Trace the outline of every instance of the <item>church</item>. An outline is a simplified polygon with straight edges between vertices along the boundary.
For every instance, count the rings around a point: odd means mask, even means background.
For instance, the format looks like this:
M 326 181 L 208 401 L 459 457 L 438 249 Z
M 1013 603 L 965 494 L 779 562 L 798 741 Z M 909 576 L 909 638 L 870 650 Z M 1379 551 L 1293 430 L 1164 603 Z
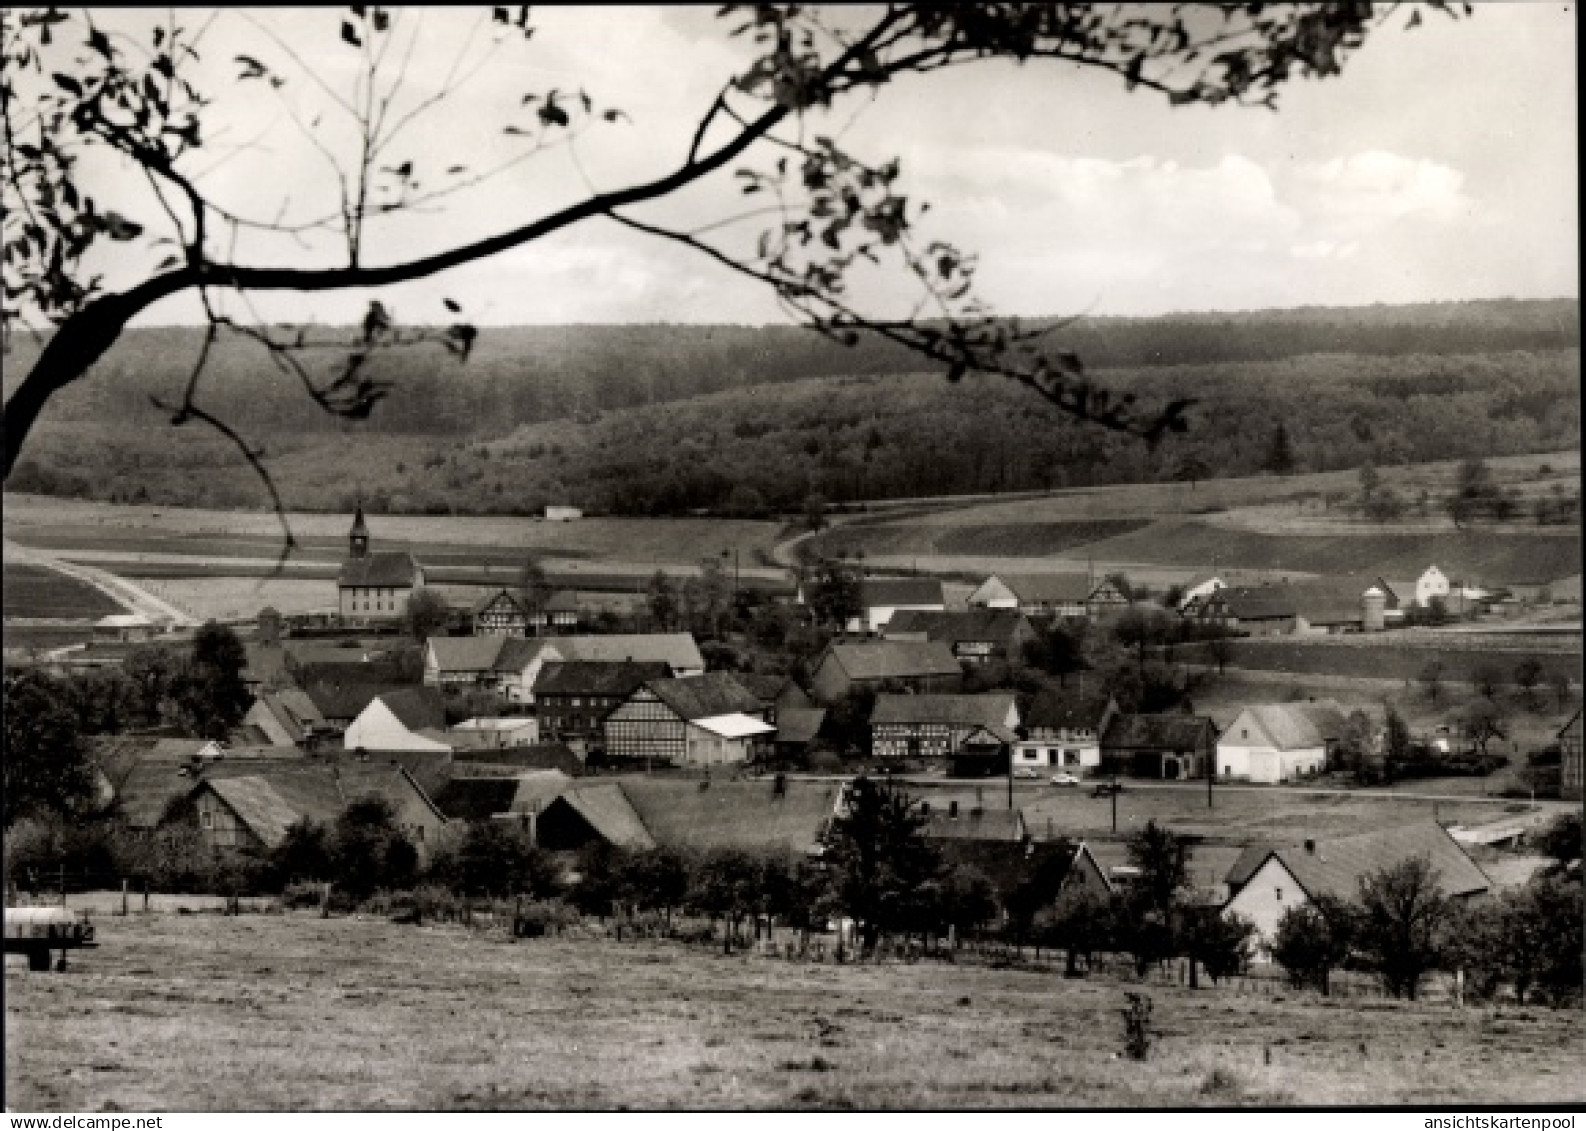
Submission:
M 399 619 L 405 616 L 408 600 L 414 589 L 425 585 L 424 570 L 407 551 L 371 552 L 368 527 L 360 504 L 349 534 L 349 557 L 342 565 L 337 581 L 339 613 L 344 622 L 360 623 Z

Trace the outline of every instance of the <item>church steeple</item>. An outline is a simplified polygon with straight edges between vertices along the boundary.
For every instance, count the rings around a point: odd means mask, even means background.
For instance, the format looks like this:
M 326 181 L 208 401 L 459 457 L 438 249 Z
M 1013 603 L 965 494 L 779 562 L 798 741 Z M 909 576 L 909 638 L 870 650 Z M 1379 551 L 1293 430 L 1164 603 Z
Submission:
M 349 546 L 350 556 L 355 559 L 367 557 L 369 544 L 369 535 L 364 516 L 360 503 L 357 507 L 353 524 L 349 533 Z

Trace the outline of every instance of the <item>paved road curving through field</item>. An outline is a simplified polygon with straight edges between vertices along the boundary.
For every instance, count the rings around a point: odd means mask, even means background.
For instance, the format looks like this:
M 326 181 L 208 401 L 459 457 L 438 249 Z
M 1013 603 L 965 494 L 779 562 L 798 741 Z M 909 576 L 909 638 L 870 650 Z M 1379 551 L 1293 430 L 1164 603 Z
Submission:
M 130 581 L 93 566 L 63 561 L 49 551 L 25 546 L 6 540 L 4 544 L 4 555 L 7 559 L 51 569 L 94 587 L 113 600 L 156 623 L 182 627 L 196 627 L 202 622 L 186 611 Z

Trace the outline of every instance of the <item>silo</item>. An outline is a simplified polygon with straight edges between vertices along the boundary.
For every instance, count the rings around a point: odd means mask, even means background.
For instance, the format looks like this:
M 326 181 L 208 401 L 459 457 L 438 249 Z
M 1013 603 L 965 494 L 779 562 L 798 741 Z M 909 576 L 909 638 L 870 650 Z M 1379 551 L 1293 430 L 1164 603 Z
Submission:
M 1362 596 L 1362 606 L 1363 610 L 1362 627 L 1364 632 L 1376 632 L 1383 631 L 1385 627 L 1386 596 L 1381 590 L 1373 585 Z

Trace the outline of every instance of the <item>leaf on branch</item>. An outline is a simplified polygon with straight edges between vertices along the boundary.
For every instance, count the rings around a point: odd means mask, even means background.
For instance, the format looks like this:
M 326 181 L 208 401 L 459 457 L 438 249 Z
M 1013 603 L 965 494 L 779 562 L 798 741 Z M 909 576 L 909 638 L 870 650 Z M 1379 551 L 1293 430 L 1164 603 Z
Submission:
M 1420 26 L 1422 22 L 1421 14 L 1418 8 L 1412 10 L 1410 18 L 1406 24 L 1406 30 L 1413 29 Z
M 345 42 L 351 45 L 361 47 L 362 44 L 352 23 L 344 21 L 341 26 L 341 39 Z
M 461 306 L 454 300 L 450 298 L 444 298 L 443 303 L 446 309 L 454 313 L 461 313 Z
M 952 363 L 946 375 L 948 382 L 953 383 L 959 383 L 967 372 L 967 367 L 962 360 L 957 360 Z
M 124 242 L 135 238 L 142 233 L 143 229 L 141 225 L 129 220 L 114 211 L 105 214 L 101 221 L 102 230 L 114 240 Z
M 389 26 L 389 14 L 384 8 L 376 8 L 373 13 L 373 26 L 376 32 L 383 32 L 387 30 Z
M 446 170 L 449 175 L 456 175 L 466 172 L 468 167 L 465 165 L 453 165 Z
M 261 62 L 251 56 L 243 55 L 237 55 L 235 61 L 243 66 L 243 70 L 239 76 L 239 81 L 248 79 L 261 78 L 267 76 L 269 72 Z
M 458 323 L 448 327 L 446 346 L 463 361 L 467 360 L 478 334 L 476 327 L 468 324 Z
M 52 77 L 58 86 L 72 94 L 81 97 L 84 92 L 81 83 L 73 76 L 62 73 L 54 73 Z
M 633 120 L 625 112 L 619 109 L 614 108 L 605 110 L 602 116 L 605 121 L 613 123 L 621 119 Z
M 164 271 L 179 266 L 182 261 L 180 258 L 174 255 L 169 255 L 160 262 L 156 269 L 158 271 Z
M 87 42 L 88 46 L 108 59 L 113 56 L 113 50 L 107 36 L 97 28 L 91 30 Z

